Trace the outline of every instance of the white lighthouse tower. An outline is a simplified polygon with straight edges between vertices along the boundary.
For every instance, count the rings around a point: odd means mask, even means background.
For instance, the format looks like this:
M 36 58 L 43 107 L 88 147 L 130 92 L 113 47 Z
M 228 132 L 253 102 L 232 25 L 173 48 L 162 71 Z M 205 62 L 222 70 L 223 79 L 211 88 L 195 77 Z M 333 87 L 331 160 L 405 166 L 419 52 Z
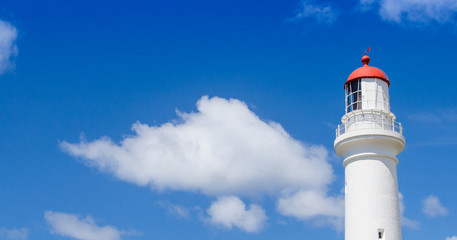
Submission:
M 357 69 L 351 73 L 344 86 L 346 94 L 346 114 L 341 118 L 342 124 L 337 127 L 334 145 L 337 154 L 344 158 L 343 165 L 345 169 L 345 240 L 402 240 L 400 220 L 399 198 L 396 167 L 398 163 L 396 156 L 404 150 L 405 140 L 402 134 L 402 125 L 397 122 L 394 114 L 390 112 L 389 91 L 390 82 L 386 74 L 380 69 L 369 66 L 370 59 L 366 54 L 362 58 L 363 66 Z

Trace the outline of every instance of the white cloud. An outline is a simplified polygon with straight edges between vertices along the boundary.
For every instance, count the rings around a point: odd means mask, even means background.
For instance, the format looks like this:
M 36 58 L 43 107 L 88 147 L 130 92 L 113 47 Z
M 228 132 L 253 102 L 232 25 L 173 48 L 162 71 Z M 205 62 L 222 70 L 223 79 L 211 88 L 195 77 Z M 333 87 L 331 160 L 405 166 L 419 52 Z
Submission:
M 25 240 L 27 239 L 29 234 L 29 230 L 27 228 L 23 228 L 17 229 L 18 228 L 9 229 L 2 227 L 0 227 L 0 239 L 17 240 Z
M 379 13 L 384 20 L 400 23 L 406 21 L 418 23 L 425 23 L 433 21 L 439 23 L 454 22 L 457 11 L 457 1 L 453 0 L 359 0 L 364 9 L 371 8 L 379 8 Z
M 237 227 L 244 231 L 251 233 L 258 232 L 262 229 L 265 224 L 267 218 L 264 210 L 260 206 L 253 204 L 249 205 L 249 209 L 246 209 L 246 205 L 237 197 L 233 196 L 227 197 L 220 197 L 217 201 L 213 202 L 207 210 L 209 217 L 209 221 L 214 224 L 221 226 L 228 229 L 232 229 L 233 226 Z
M 399 194 L 399 204 L 401 219 L 401 225 L 414 229 L 419 229 L 420 227 L 420 222 L 408 218 L 404 216 L 405 208 L 404 203 L 403 196 L 400 192 Z
M 445 216 L 448 214 L 448 210 L 440 203 L 439 198 L 433 195 L 431 195 L 429 196 L 423 200 L 423 205 L 422 212 L 431 217 Z
M 299 10 L 298 14 L 293 18 L 291 19 L 292 21 L 297 22 L 301 21 L 305 19 L 314 19 L 318 22 L 328 23 L 332 23 L 336 20 L 337 16 L 337 14 L 333 8 L 329 5 L 319 5 L 315 4 L 310 1 L 306 0 L 302 0 L 300 3 Z
M 120 230 L 112 226 L 105 226 L 101 227 L 95 224 L 95 223 L 91 216 L 83 218 L 77 215 L 71 214 L 62 213 L 58 212 L 46 211 L 45 214 L 45 218 L 47 222 L 51 227 L 51 232 L 54 234 L 58 234 L 64 236 L 69 237 L 80 240 L 120 240 L 122 235 L 128 234 L 128 232 Z
M 446 240 L 457 240 L 457 236 L 453 236 L 451 237 L 447 237 Z
M 328 197 L 324 192 L 314 191 L 298 191 L 300 192 L 279 198 L 277 205 L 278 210 L 282 215 L 294 217 L 303 220 L 317 219 L 319 223 L 329 224 L 338 230 L 342 230 L 344 226 L 344 200 L 342 196 L 336 197 Z
M 12 57 L 13 59 L 16 55 L 17 57 L 18 49 L 15 43 L 17 36 L 17 29 L 9 23 L 4 21 L 0 20 L 0 74 L 13 67 Z
M 145 124 L 135 123 L 132 128 L 136 135 L 126 137 L 119 146 L 106 137 L 90 142 L 83 140 L 79 143 L 72 144 L 67 142 L 61 142 L 62 149 L 75 156 L 82 157 L 87 165 L 113 174 L 120 179 L 143 186 L 147 185 L 160 190 L 167 189 L 189 191 L 200 191 L 210 196 L 275 194 L 284 190 L 320 189 L 330 183 L 333 178 L 332 168 L 327 161 L 327 152 L 324 147 L 305 144 L 294 139 L 277 123 L 263 121 L 247 108 L 246 104 L 236 99 L 228 100 L 216 97 L 212 98 L 203 97 L 197 102 L 198 113 L 179 113 L 180 119 L 160 126 L 149 126 Z
M 285 192 L 312 191 L 324 192 L 333 179 L 333 171 L 327 160 L 328 151 L 323 147 L 303 143 L 294 139 L 277 123 L 263 121 L 247 108 L 245 103 L 235 99 L 209 98 L 204 96 L 197 103 L 197 112 L 189 113 L 178 113 L 180 119 L 157 126 L 149 126 L 145 124 L 135 123 L 132 128 L 135 134 L 126 137 L 118 144 L 105 137 L 89 142 L 82 140 L 78 143 L 61 142 L 61 146 L 64 151 L 81 158 L 87 165 L 112 174 L 122 180 L 159 190 L 171 190 L 199 192 L 209 196 L 239 196 L 257 197 L 266 195 L 279 196 Z M 325 194 L 320 196 L 325 199 Z

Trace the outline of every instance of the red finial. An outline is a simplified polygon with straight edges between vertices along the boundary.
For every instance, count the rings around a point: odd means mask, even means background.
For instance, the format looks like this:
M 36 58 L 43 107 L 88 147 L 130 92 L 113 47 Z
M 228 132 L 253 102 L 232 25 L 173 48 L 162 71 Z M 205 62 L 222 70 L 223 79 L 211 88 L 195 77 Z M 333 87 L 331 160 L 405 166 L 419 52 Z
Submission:
M 361 60 L 364 66 L 366 65 L 367 67 L 370 61 L 370 57 L 366 55 L 364 56 L 363 56 Z
M 370 46 L 366 51 L 365 49 L 364 57 L 363 55 L 361 62 L 362 60 L 363 65 L 368 65 L 370 61 L 370 58 L 366 55 L 368 51 L 369 53 L 370 49 Z

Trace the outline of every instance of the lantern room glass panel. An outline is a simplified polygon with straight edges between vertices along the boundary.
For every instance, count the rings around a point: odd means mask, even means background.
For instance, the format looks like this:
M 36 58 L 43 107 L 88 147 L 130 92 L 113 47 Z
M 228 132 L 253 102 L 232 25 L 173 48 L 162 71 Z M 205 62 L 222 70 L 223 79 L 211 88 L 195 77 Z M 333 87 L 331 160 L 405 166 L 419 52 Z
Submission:
M 351 82 L 346 85 L 346 113 L 353 112 L 351 111 L 362 109 L 362 93 L 361 80 L 359 79 Z

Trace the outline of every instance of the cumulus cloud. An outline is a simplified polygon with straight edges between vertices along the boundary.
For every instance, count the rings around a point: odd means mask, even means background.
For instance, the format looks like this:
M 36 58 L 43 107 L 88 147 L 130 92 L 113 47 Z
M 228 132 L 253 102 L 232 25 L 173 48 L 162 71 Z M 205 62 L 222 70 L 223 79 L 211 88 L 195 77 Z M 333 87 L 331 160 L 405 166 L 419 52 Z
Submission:
M 44 216 L 47 222 L 51 227 L 51 233 L 73 238 L 80 240 L 120 240 L 122 235 L 128 234 L 128 232 L 120 230 L 112 226 L 105 226 L 101 227 L 96 225 L 92 217 L 90 216 L 83 218 L 77 215 L 50 211 L 46 211 Z
M 336 197 L 330 197 L 326 196 L 325 192 L 317 191 L 299 191 L 299 192 L 279 198 L 277 205 L 277 209 L 282 215 L 294 217 L 303 220 L 317 219 L 317 223 L 332 225 L 335 229 L 342 230 L 344 226 L 344 199 L 342 196 Z
M 259 232 L 263 227 L 265 223 L 267 218 L 264 210 L 259 206 L 252 203 L 247 210 L 245 205 L 238 197 L 232 196 L 227 197 L 220 197 L 217 201 L 213 202 L 207 210 L 209 217 L 209 222 L 221 226 L 225 228 L 230 229 L 235 226 L 244 231 L 251 233 L 255 232 Z
M 14 65 L 12 60 L 18 53 L 18 49 L 15 43 L 17 36 L 17 30 L 14 26 L 7 22 L 0 20 L 0 74 L 13 67 Z
M 457 11 L 457 1 L 453 0 L 359 0 L 364 9 L 378 9 L 380 16 L 385 20 L 400 23 L 406 21 L 418 23 L 425 23 L 433 21 L 439 23 L 454 22 Z
M 319 5 L 307 0 L 304 0 L 300 2 L 299 11 L 296 16 L 291 19 L 288 19 L 294 22 L 298 22 L 302 21 L 306 19 L 313 19 L 318 22 L 323 23 L 332 23 L 336 20 L 337 16 L 337 14 L 335 10 L 329 5 Z
M 423 205 L 422 212 L 431 217 L 445 216 L 448 214 L 448 210 L 441 204 L 438 197 L 433 195 L 431 195 L 429 196 L 423 200 Z
M 286 190 L 317 189 L 327 185 L 333 178 L 332 168 L 327 161 L 327 152 L 325 147 L 305 144 L 294 139 L 276 122 L 265 122 L 248 109 L 245 103 L 235 99 L 228 100 L 216 97 L 210 99 L 205 96 L 197 102 L 197 113 L 178 113 L 180 119 L 160 126 L 150 126 L 136 122 L 132 128 L 136 135 L 126 137 L 119 145 L 105 137 L 89 142 L 85 140 L 74 144 L 63 141 L 61 145 L 63 150 L 75 156 L 82 157 L 87 165 L 112 174 L 120 179 L 143 186 L 148 185 L 155 189 L 165 189 L 189 191 L 199 191 L 210 196 L 274 194 Z
M 457 240 L 457 236 L 453 236 L 451 237 L 447 237 L 446 240 Z
M 323 147 L 304 143 L 294 139 L 278 123 L 264 121 L 249 110 L 245 103 L 235 99 L 211 98 L 204 96 L 197 103 L 197 112 L 187 113 L 178 113 L 179 119 L 157 126 L 135 123 L 132 128 L 135 134 L 124 138 L 119 144 L 105 137 L 89 142 L 83 139 L 78 143 L 69 143 L 64 141 L 60 145 L 63 150 L 75 156 L 82 158 L 84 163 L 101 171 L 107 172 L 122 180 L 159 190 L 171 190 L 199 192 L 209 196 L 238 196 L 257 197 L 266 195 L 275 196 L 302 191 L 317 191 L 324 192 L 333 179 L 333 171 L 327 160 L 328 151 Z M 325 199 L 325 194 L 321 194 L 320 197 Z
M 23 228 L 17 229 L 18 228 L 9 229 L 2 227 L 0 227 L 0 239 L 17 240 L 25 240 L 27 239 L 29 234 L 29 230 L 27 228 Z
M 400 218 L 401 224 L 401 225 L 414 229 L 419 229 L 420 227 L 420 222 L 408 218 L 404 216 L 405 208 L 404 203 L 403 196 L 400 192 L 399 194 L 399 204 L 401 219 Z

